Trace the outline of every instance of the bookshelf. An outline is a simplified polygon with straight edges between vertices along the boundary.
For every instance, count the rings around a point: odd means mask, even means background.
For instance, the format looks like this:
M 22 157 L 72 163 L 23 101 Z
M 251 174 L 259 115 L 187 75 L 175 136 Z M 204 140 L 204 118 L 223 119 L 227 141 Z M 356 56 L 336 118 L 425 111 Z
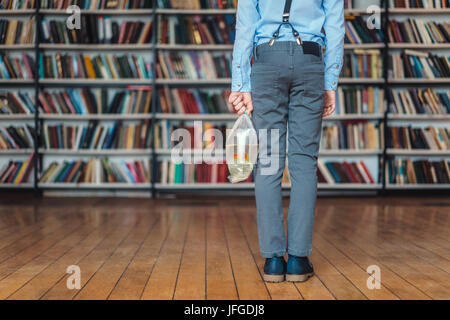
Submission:
M 158 112 L 158 89 L 228 89 L 231 82 L 231 78 L 207 79 L 162 79 L 156 76 L 155 69 L 158 52 L 176 52 L 183 51 L 232 52 L 233 44 L 160 44 L 157 40 L 158 19 L 173 16 L 213 16 L 237 13 L 235 9 L 202 9 L 198 10 L 157 8 L 155 0 L 152 9 L 114 10 L 82 10 L 81 15 L 108 16 L 119 21 L 126 19 L 153 21 L 152 42 L 144 44 L 61 44 L 42 43 L 39 31 L 35 44 L 0 45 L 0 52 L 19 51 L 28 51 L 35 54 L 36 59 L 41 54 L 58 52 L 96 54 L 102 52 L 119 55 L 125 53 L 150 56 L 153 75 L 152 79 L 43 79 L 38 76 L 30 80 L 14 79 L 10 80 L 0 79 L 0 87 L 22 90 L 34 90 L 37 101 L 39 92 L 55 89 L 71 89 L 75 90 L 85 87 L 96 89 L 104 88 L 112 92 L 123 90 L 130 86 L 149 86 L 153 89 L 151 111 L 146 114 L 50 114 L 38 113 L 34 115 L 13 114 L 0 116 L 0 124 L 18 121 L 33 122 L 38 134 L 45 123 L 86 123 L 90 121 L 108 122 L 115 121 L 135 121 L 150 120 L 153 127 L 161 121 L 177 121 L 186 122 L 200 120 L 215 123 L 233 122 L 238 116 L 232 114 L 171 114 Z M 154 195 L 181 191 L 212 190 L 250 190 L 255 186 L 251 183 L 243 183 L 238 185 L 224 184 L 162 184 L 157 181 L 156 162 L 170 155 L 170 150 L 154 148 L 138 150 L 85 150 L 43 149 L 36 140 L 35 149 L 0 151 L 0 158 L 17 159 L 35 152 L 35 174 L 30 183 L 23 183 L 19 185 L 0 185 L 0 188 L 23 189 L 34 189 L 38 192 L 49 190 L 119 190 L 140 191 L 145 190 Z M 92 157 L 106 157 L 119 160 L 150 159 L 152 164 L 151 183 L 132 184 L 116 183 L 39 183 L 38 176 L 50 161 L 81 158 L 86 160 Z M 325 160 L 342 161 L 346 159 L 364 160 L 368 162 L 372 174 L 377 181 L 373 184 L 319 184 L 319 189 L 340 191 L 353 190 L 379 191 L 386 190 L 433 189 L 450 189 L 449 185 L 392 185 L 385 181 L 385 160 L 399 157 L 450 158 L 450 152 L 429 150 L 403 150 L 385 148 L 372 150 L 321 150 L 320 157 Z M 434 88 L 446 91 L 450 85 L 450 78 L 422 79 L 405 78 L 401 79 L 389 79 L 387 72 L 387 59 L 390 53 L 407 49 L 444 52 L 448 54 L 450 47 L 449 43 L 430 44 L 390 43 L 388 40 L 378 43 L 345 44 L 345 52 L 361 49 L 366 50 L 379 50 L 383 60 L 383 78 L 340 78 L 340 85 L 349 88 L 366 85 L 385 89 L 410 87 L 421 88 Z M 450 124 L 450 115 L 400 114 L 392 114 L 388 110 L 379 114 L 340 114 L 324 119 L 324 124 L 351 121 L 368 121 L 386 126 L 402 123 Z M 384 23 L 383 30 L 386 35 L 387 22 L 394 18 L 399 19 L 418 16 L 422 19 L 432 19 L 436 16 L 447 18 L 450 9 L 415 9 L 389 8 L 387 0 L 381 12 Z M 67 14 L 65 10 L 43 9 L 38 6 L 36 9 L 18 10 L 0 10 L 0 18 L 10 18 L 25 19 L 31 16 L 36 16 L 36 29 L 42 19 L 63 19 Z M 345 9 L 345 15 L 369 15 L 365 9 Z

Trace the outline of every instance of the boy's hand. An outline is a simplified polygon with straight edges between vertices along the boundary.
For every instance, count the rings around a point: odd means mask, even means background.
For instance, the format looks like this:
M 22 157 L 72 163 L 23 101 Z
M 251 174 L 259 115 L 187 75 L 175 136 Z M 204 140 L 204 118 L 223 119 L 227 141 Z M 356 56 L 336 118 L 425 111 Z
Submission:
M 240 115 L 241 115 L 246 111 L 249 116 L 250 116 L 253 110 L 252 100 L 251 93 L 249 92 L 232 92 L 229 97 L 229 103 L 231 103 L 234 107 L 235 111 Z
M 326 90 L 325 93 L 324 103 L 323 118 L 327 117 L 333 114 L 336 108 L 336 92 L 333 90 Z

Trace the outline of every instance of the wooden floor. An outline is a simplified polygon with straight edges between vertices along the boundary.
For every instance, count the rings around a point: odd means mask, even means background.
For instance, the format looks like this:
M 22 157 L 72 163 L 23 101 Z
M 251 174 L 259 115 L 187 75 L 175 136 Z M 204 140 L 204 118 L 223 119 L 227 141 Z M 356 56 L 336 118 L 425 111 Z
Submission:
M 450 198 L 321 198 L 318 202 L 315 224 L 313 253 L 311 257 L 317 275 L 304 283 L 263 283 L 262 278 L 264 260 L 259 254 L 254 200 L 248 199 L 199 199 L 167 200 L 95 199 L 61 199 L 29 200 L 0 198 L 0 299 L 450 299 Z M 68 290 L 66 268 L 71 265 L 78 265 L 81 270 L 82 289 Z M 381 289 L 371 290 L 366 286 L 369 275 L 366 271 L 371 264 L 381 268 Z

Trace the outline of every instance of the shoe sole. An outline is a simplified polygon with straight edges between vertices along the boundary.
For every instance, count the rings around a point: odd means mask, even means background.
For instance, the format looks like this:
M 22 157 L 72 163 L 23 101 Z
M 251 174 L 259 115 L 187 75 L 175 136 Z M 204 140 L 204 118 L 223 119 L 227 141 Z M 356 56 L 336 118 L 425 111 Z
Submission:
M 285 281 L 285 276 L 284 274 L 280 275 L 274 275 L 264 274 L 264 281 L 266 282 L 270 282 L 277 283 Z
M 313 273 L 303 274 L 302 275 L 286 274 L 286 281 L 291 282 L 304 282 L 306 281 L 314 275 L 314 271 Z

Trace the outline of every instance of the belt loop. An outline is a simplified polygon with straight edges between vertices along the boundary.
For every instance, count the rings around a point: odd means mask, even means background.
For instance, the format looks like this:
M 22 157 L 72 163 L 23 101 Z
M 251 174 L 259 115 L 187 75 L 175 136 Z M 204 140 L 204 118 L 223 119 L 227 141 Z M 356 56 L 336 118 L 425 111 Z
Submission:
M 294 49 L 295 51 L 294 46 L 292 42 L 289 42 L 289 45 L 290 49 L 289 47 L 290 53 L 291 57 L 294 53 Z
M 254 43 L 253 48 L 253 53 L 254 61 L 258 60 L 257 59 L 257 47 Z

